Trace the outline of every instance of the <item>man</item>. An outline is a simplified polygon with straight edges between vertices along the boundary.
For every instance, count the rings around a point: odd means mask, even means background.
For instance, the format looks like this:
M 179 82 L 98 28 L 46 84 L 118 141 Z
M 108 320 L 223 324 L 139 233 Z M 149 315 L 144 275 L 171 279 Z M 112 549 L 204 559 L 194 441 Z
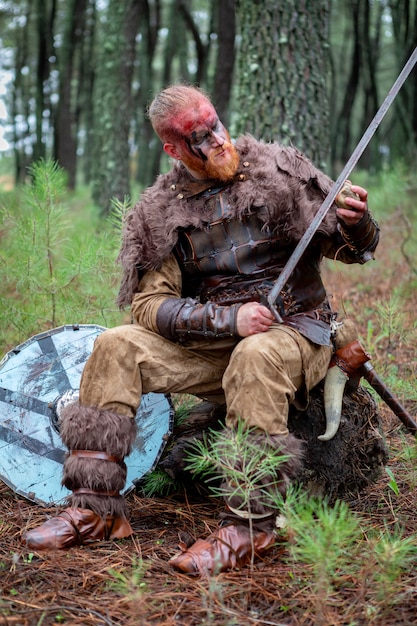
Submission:
M 274 543 L 276 510 L 263 495 L 272 483 L 283 495 L 292 479 L 296 477 L 302 462 L 301 443 L 287 430 L 288 405 L 306 406 L 309 390 L 325 377 L 332 352 L 332 313 L 318 269 L 323 255 L 347 263 L 363 263 L 371 257 L 378 241 L 378 228 L 367 209 L 367 190 L 352 185 L 353 195 L 331 209 L 277 301 L 284 323 L 277 323 L 271 311 L 261 303 L 331 188 L 332 182 L 295 149 L 260 142 L 246 135 L 233 144 L 207 95 L 194 87 L 179 85 L 165 88 L 150 104 L 149 117 L 165 151 L 176 162 L 170 172 L 159 176 L 127 216 L 119 259 L 124 271 L 117 303 L 130 307 L 136 324 L 110 329 L 99 336 L 82 375 L 79 402 L 68 406 L 62 414 L 61 435 L 70 452 L 64 466 L 63 484 L 73 492 L 69 507 L 59 516 L 28 532 L 24 539 L 30 549 L 63 548 L 99 540 L 126 537 L 132 533 L 121 494 L 127 473 L 124 458 L 131 450 L 135 435 L 135 416 L 142 394 L 152 392 L 190 393 L 204 399 L 225 400 L 227 408 L 226 428 L 231 435 L 242 420 L 252 442 L 266 450 L 278 451 L 285 459 L 271 476 L 249 494 L 249 507 L 225 476 L 225 511 L 221 525 L 214 533 L 170 560 L 175 567 L 189 573 L 221 571 L 248 561 L 253 551 L 260 555 Z

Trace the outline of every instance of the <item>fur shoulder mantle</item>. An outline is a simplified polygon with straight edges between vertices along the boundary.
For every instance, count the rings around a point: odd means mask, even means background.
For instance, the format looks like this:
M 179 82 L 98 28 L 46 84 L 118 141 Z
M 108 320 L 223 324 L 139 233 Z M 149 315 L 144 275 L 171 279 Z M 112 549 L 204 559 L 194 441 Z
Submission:
M 235 144 L 241 158 L 239 168 L 233 181 L 225 186 L 231 208 L 237 218 L 256 208 L 265 228 L 281 232 L 283 236 L 296 240 L 302 236 L 332 185 L 332 181 L 315 167 L 303 154 L 293 147 L 284 147 L 275 143 L 267 144 L 256 140 L 250 136 L 242 136 Z M 210 187 L 219 186 L 217 181 L 193 181 L 182 163 L 176 163 L 168 173 L 158 176 L 154 184 L 143 193 L 139 201 L 128 213 L 125 220 L 121 247 L 118 260 L 123 269 L 122 281 L 117 301 L 120 307 L 129 306 L 138 286 L 138 270 L 158 269 L 175 246 L 179 229 L 190 227 L 202 228 L 208 222 L 211 206 L 202 192 Z M 334 231 L 336 223 L 333 217 L 326 220 L 320 229 L 327 234 Z

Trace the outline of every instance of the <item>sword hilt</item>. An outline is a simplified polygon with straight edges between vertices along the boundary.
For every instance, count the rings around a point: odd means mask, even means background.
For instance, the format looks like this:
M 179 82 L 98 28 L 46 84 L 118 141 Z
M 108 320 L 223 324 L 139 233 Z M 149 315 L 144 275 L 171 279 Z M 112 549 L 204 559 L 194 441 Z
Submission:
M 259 301 L 262 305 L 267 307 L 274 315 L 278 323 L 283 323 L 283 320 L 278 310 L 274 301 L 273 302 L 269 296 L 270 295 L 266 296 L 257 286 L 256 290 L 259 296 Z

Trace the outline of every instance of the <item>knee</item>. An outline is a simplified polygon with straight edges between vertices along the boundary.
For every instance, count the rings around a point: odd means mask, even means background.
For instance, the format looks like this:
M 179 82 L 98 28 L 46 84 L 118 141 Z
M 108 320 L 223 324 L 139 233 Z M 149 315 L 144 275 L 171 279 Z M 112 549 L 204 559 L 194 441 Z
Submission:
M 281 354 L 279 350 L 277 350 L 276 346 L 271 344 L 263 334 L 255 334 L 247 337 L 241 340 L 234 349 L 231 356 L 230 362 L 239 362 L 249 367 L 256 363 L 269 362 L 273 361 L 277 365 L 281 360 Z
M 119 327 L 108 329 L 104 331 L 99 335 L 97 337 L 94 342 L 94 348 L 103 348 L 112 343 L 116 340 L 119 335 Z
M 129 331 L 130 325 L 125 325 L 107 329 L 97 336 L 94 342 L 94 351 L 99 351 L 103 352 L 112 351 L 118 349 L 127 342 L 129 341 Z

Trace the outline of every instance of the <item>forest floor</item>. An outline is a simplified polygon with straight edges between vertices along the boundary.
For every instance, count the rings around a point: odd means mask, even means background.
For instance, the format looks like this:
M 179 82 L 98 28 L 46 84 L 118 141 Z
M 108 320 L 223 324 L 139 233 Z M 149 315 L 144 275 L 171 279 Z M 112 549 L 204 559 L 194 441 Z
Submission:
M 391 599 L 375 596 L 367 578 L 353 578 L 347 572 L 344 580 L 323 599 L 319 590 L 308 582 L 312 567 L 288 559 L 288 543 L 280 543 L 252 568 L 248 567 L 211 577 L 192 577 L 177 573 L 167 562 L 176 553 L 179 539 L 205 536 L 216 527 L 220 502 L 183 494 L 167 497 L 142 498 L 133 493 L 127 495 L 134 535 L 132 539 L 57 552 L 31 552 L 20 545 L 20 534 L 26 529 L 33 527 L 55 513 L 55 508 L 46 510 L 25 500 L 0 482 L 0 625 L 47 626 L 62 624 L 69 626 L 130 626 L 153 625 L 169 626 L 226 625 L 316 626 L 363 625 L 388 626 L 417 624 L 417 565 L 402 573 L 399 587 Z M 415 536 L 417 473 L 413 476 L 413 465 L 405 461 L 402 452 L 405 442 L 412 447 L 415 441 L 385 404 L 379 406 L 390 455 L 389 467 L 395 477 L 396 489 L 394 493 L 388 473 L 349 504 L 353 510 L 370 521 L 374 528 L 394 533 L 400 528 L 405 538 Z M 395 216 L 386 231 L 391 233 L 389 240 L 382 238 L 376 262 L 363 267 L 326 270 L 326 281 L 340 310 L 349 306 L 362 336 L 369 338 L 368 311 L 374 311 L 376 301 L 385 301 L 411 268 L 400 254 L 393 260 L 390 250 L 401 247 L 400 236 L 395 236 Z M 393 337 L 374 340 L 373 364 L 382 377 L 387 370 L 385 366 L 394 363 L 397 368 L 397 378 L 415 382 L 417 374 L 416 344 L 402 339 L 398 331 L 394 342 Z M 404 324 L 414 324 L 417 301 L 416 289 L 406 295 Z M 402 397 L 403 404 L 412 415 L 417 415 L 417 401 Z

